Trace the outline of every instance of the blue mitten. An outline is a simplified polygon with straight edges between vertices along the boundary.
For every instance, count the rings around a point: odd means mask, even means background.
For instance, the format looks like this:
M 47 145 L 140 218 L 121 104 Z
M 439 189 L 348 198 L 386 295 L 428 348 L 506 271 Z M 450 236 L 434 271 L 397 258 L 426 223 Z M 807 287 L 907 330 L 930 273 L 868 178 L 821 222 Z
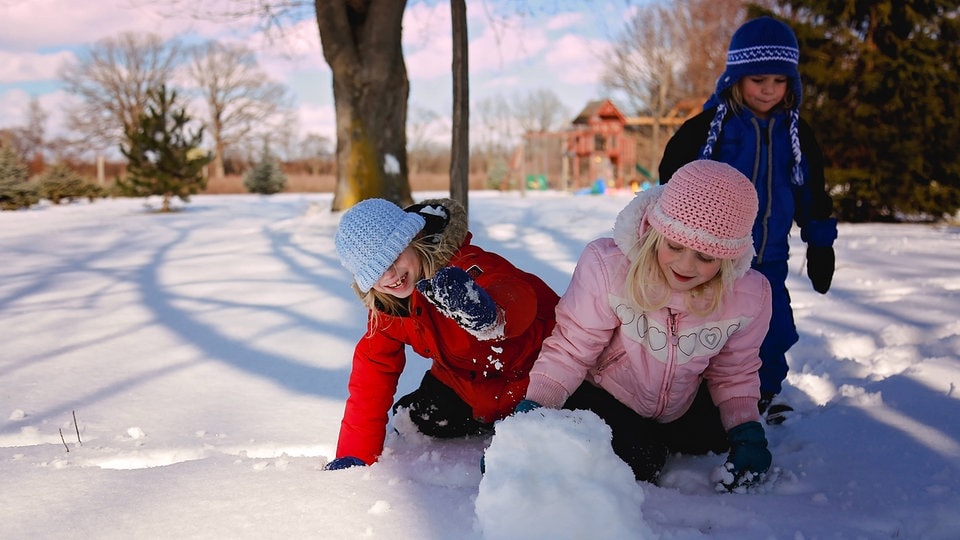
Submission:
M 497 322 L 498 308 L 491 298 L 463 269 L 456 267 L 445 267 L 438 270 L 433 278 L 421 280 L 416 284 L 418 290 L 446 316 L 454 320 L 463 328 L 471 333 L 482 332 L 492 327 Z
M 772 461 L 772 457 L 767 447 L 768 445 L 762 425 L 755 420 L 738 425 L 728 431 L 728 437 L 730 444 L 730 451 L 724 467 L 728 473 L 720 482 L 728 491 L 734 491 L 742 487 L 746 487 L 760 480 L 761 476 L 768 471 Z
M 542 407 L 542 405 L 537 402 L 532 400 L 524 399 L 518 403 L 514 410 L 514 414 L 521 413 L 526 413 L 531 411 Z
M 331 461 L 324 466 L 324 470 L 339 470 L 349 468 L 351 467 L 366 466 L 366 463 L 358 458 L 351 456 L 342 456 L 344 457 L 337 458 Z

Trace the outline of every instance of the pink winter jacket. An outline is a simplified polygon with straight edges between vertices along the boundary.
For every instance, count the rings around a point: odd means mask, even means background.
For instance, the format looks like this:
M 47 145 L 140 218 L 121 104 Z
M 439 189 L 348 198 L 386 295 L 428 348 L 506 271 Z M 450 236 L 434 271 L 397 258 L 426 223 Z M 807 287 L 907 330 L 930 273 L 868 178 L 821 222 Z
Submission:
M 579 260 L 571 282 L 556 309 L 557 322 L 553 332 L 543 343 L 541 352 L 531 371 L 526 398 L 552 408 L 560 408 L 584 380 L 594 383 L 642 416 L 666 423 L 680 418 L 691 406 L 702 379 L 706 380 L 713 400 L 718 406 L 725 429 L 759 418 L 757 403 L 759 396 L 759 347 L 768 329 L 771 313 L 771 290 L 768 281 L 756 270 L 747 270 L 725 294 L 720 309 L 705 318 L 689 313 L 680 294 L 674 294 L 668 306 L 657 311 L 644 313 L 627 299 L 623 290 L 630 261 L 612 238 L 600 238 L 587 245 Z

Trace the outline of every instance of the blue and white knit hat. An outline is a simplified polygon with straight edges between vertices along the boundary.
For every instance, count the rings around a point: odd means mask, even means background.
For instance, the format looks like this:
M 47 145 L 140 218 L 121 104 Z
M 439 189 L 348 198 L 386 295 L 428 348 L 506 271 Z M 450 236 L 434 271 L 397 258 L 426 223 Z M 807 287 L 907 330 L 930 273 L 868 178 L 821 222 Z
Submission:
M 335 238 L 335 245 L 342 265 L 353 274 L 357 286 L 363 294 L 368 292 L 425 226 L 425 219 L 417 213 L 407 212 L 392 202 L 382 199 L 366 199 L 347 210 L 342 217 Z
M 802 98 L 802 84 L 798 67 L 800 54 L 798 42 L 794 33 L 788 25 L 770 17 L 760 17 L 746 22 L 738 28 L 732 37 L 727 55 L 726 68 L 717 81 L 715 92 L 707 102 L 705 109 L 717 104 L 717 111 L 711 123 L 706 143 L 700 153 L 700 159 L 712 159 L 713 149 L 719 137 L 723 119 L 728 109 L 723 94 L 744 77 L 756 75 L 781 75 L 788 76 L 794 98 L 792 108 L 788 111 L 790 119 L 789 130 L 794 161 L 792 175 L 793 184 L 800 185 L 804 183 L 801 166 L 802 157 L 798 134 L 799 108 Z

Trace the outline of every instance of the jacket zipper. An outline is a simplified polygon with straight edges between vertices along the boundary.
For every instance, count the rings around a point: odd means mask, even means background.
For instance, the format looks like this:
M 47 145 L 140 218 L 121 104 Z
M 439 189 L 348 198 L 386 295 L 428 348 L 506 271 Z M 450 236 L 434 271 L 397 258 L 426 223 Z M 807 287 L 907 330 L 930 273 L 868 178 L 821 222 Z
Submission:
M 665 367 L 664 376 L 661 386 L 659 404 L 655 413 L 654 417 L 660 417 L 665 409 L 669 396 L 675 372 L 676 360 L 676 353 L 679 342 L 677 319 L 679 315 L 668 308 L 667 330 L 668 334 L 667 338 L 669 345 L 668 360 Z
M 754 169 L 752 181 L 755 186 L 765 178 L 766 188 L 766 204 L 761 218 L 762 236 L 756 255 L 757 264 L 762 264 L 767 242 L 769 221 L 772 209 L 772 193 L 773 185 L 772 176 L 773 150 L 772 137 L 775 118 L 770 118 L 766 134 L 762 131 L 757 118 L 750 118 L 755 130 L 755 135 L 757 139 L 757 146 L 754 163 Z M 766 174 L 764 175 L 760 172 L 762 149 L 766 146 Z

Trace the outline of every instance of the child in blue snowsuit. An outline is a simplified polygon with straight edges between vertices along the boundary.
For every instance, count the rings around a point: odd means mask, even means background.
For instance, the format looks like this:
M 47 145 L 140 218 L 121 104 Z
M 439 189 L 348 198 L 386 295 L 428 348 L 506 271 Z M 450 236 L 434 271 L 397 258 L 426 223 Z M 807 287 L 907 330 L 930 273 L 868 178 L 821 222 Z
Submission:
M 794 221 L 800 228 L 801 238 L 807 245 L 807 273 L 816 291 L 825 295 L 831 284 L 835 263 L 833 243 L 837 235 L 837 221 L 832 216 L 832 201 L 826 191 L 821 151 L 810 126 L 799 117 L 802 87 L 798 66 L 799 50 L 797 39 L 789 26 L 769 16 L 746 21 L 734 34 L 728 50 L 726 67 L 702 113 L 684 123 L 667 144 L 659 169 L 660 181 L 665 184 L 679 167 L 695 159 L 712 159 L 730 164 L 749 178 L 757 190 L 760 207 L 752 232 L 756 254 L 751 266 L 766 276 L 773 289 L 773 312 L 769 330 L 760 348 L 761 413 L 767 413 L 768 424 L 783 421 L 782 413 L 792 409 L 784 404 L 769 405 L 780 391 L 788 370 L 785 354 L 799 339 L 786 286 L 789 252 L 789 234 Z

